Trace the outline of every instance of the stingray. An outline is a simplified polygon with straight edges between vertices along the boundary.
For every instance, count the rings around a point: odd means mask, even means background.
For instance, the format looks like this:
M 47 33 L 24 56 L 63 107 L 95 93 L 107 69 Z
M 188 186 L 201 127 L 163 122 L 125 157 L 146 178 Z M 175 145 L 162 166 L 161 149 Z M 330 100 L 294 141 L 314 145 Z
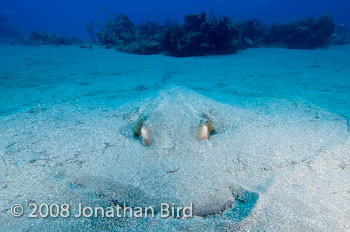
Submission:
M 112 141 L 98 141 L 98 137 L 94 138 L 97 143 L 112 143 L 109 148 L 95 154 L 83 156 L 84 164 L 78 171 L 64 166 L 65 181 L 98 195 L 109 201 L 124 203 L 130 206 L 141 207 L 152 205 L 159 212 L 160 203 L 173 203 L 177 206 L 185 207 L 193 203 L 195 216 L 205 216 L 227 212 L 249 200 L 242 200 L 242 195 L 251 194 L 258 203 L 259 194 L 264 194 L 278 174 L 293 166 L 304 164 L 324 148 L 334 145 L 346 137 L 346 123 L 335 116 L 311 107 L 306 109 L 287 102 L 280 102 L 274 106 L 279 109 L 278 113 L 228 105 L 216 101 L 182 87 L 169 85 L 148 98 L 130 102 L 115 110 L 112 117 L 105 116 L 108 120 L 95 119 L 91 124 L 107 123 L 115 125 L 112 132 L 115 136 Z M 141 120 L 146 122 L 152 133 L 153 143 L 148 147 L 144 146 L 135 134 L 135 126 Z M 197 135 L 199 123 L 203 117 L 210 118 L 216 132 L 207 140 L 198 140 Z M 254 203 L 244 215 L 248 216 L 258 204 Z M 320 116 L 316 120 L 312 115 L 316 112 Z M 334 122 L 330 128 L 328 125 L 331 118 Z

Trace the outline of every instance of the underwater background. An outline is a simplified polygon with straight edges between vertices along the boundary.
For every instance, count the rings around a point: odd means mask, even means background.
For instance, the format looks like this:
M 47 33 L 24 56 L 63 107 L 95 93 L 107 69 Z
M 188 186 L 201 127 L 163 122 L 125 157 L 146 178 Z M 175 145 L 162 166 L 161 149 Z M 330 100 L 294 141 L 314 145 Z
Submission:
M 258 0 L 254 1 L 83 1 L 1 0 L 0 23 L 0 231 L 350 231 L 350 87 L 349 0 L 301 1 Z M 88 207 L 154 207 L 155 216 L 132 217 L 124 212 L 121 216 L 105 217 L 100 211 L 89 216 L 75 217 L 79 204 Z M 184 207 L 193 206 L 193 217 L 183 218 L 183 214 L 162 218 L 161 203 Z M 55 216 L 50 208 L 70 205 L 69 217 Z M 36 211 L 37 218 L 29 217 L 34 205 L 43 206 Z
M 257 18 L 261 19 L 265 23 L 270 24 L 277 21 L 278 22 L 286 23 L 294 19 L 310 17 L 310 16 L 317 17 L 327 13 L 331 14 L 338 25 L 343 24 L 350 26 L 350 21 L 348 14 L 350 8 L 350 4 L 349 0 L 326 0 L 322 1 L 310 0 L 306 1 L 300 0 L 287 0 L 283 1 L 273 0 L 262 0 L 234 1 L 224 0 L 212 1 L 208 0 L 202 1 L 197 0 L 185 1 L 156 1 L 158 0 L 144 1 L 140 0 L 128 1 L 119 0 L 117 1 L 109 0 L 95 1 L 91 0 L 87 1 L 75 0 L 77 1 L 60 0 L 46 1 L 42 0 L 28 1 L 20 1 L 2 0 L 0 14 L 5 15 L 10 23 L 19 27 L 24 33 L 28 33 L 34 30 L 51 32 L 55 32 L 60 35 L 69 36 L 77 36 L 86 40 L 89 38 L 84 25 L 92 19 L 99 25 L 103 24 L 105 20 L 115 14 L 127 14 L 134 23 L 141 23 L 147 20 L 164 23 L 168 19 L 181 22 L 186 14 L 205 12 L 213 9 L 217 15 L 221 16 L 225 15 L 231 17 L 241 20 L 245 20 Z

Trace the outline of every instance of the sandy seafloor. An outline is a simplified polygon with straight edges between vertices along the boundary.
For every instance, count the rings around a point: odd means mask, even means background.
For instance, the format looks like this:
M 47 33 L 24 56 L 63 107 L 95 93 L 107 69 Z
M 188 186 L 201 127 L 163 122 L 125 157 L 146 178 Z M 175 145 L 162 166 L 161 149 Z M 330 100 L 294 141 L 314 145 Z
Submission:
M 0 45 L 0 231 L 7 231 L 196 231 L 350 231 L 350 45 L 308 51 L 271 48 L 248 49 L 233 55 L 181 58 L 176 58 L 159 55 L 146 56 L 125 54 L 96 47 L 91 50 L 72 46 L 64 47 L 43 46 L 39 47 L 12 46 Z M 125 201 L 130 206 L 158 206 L 162 201 L 184 206 L 194 203 L 196 212 L 207 213 L 231 206 L 223 211 L 207 217 L 196 217 L 186 219 L 162 218 L 158 214 L 153 218 L 29 218 L 29 203 L 68 203 L 74 208 L 79 203 L 89 206 L 108 207 Z M 133 126 L 141 117 L 146 117 L 154 139 L 152 146 L 146 147 L 133 137 Z M 200 141 L 195 137 L 203 113 L 212 118 L 217 133 L 207 141 Z M 25 216 L 15 218 L 10 213 L 10 207 L 16 203 L 23 204 Z

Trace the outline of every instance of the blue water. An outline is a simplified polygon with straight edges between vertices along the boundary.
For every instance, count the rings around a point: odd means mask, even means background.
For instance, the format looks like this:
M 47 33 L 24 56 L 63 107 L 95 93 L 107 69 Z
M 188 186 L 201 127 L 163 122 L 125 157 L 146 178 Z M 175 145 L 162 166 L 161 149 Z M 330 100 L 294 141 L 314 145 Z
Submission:
M 10 23 L 19 26 L 25 35 L 33 30 L 53 32 L 61 35 L 70 36 L 78 36 L 88 40 L 89 37 L 85 30 L 85 24 L 93 19 L 97 25 L 101 25 L 114 14 L 127 14 L 135 24 L 143 22 L 147 19 L 158 22 L 164 22 L 168 19 L 182 22 L 184 14 L 194 13 L 198 13 L 203 11 L 208 12 L 213 8 L 217 15 L 225 15 L 241 20 L 259 18 L 265 23 L 269 24 L 276 21 L 285 23 L 298 18 L 303 18 L 311 16 L 317 17 L 326 13 L 331 14 L 338 25 L 343 24 L 350 26 L 350 21 L 348 14 L 350 8 L 350 4 L 349 0 L 326 0 L 322 1 L 312 0 L 305 1 L 301 0 L 288 0 L 284 1 L 274 0 L 259 0 L 237 1 L 224 0 L 214 1 L 210 0 L 200 1 L 199 0 L 189 1 L 182 0 L 178 1 L 159 1 L 155 0 L 147 1 L 138 0 L 128 1 L 119 0 L 87 1 L 79 0 L 75 1 L 63 0 L 43 1 L 45 0 L 27 1 L 22 1 L 2 0 L 0 13 L 5 15 Z

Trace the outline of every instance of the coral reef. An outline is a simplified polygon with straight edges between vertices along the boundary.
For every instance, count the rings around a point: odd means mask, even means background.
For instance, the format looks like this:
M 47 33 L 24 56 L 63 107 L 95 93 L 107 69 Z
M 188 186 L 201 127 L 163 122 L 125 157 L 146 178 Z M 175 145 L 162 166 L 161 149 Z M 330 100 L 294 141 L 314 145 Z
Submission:
M 264 43 L 267 45 L 278 45 L 289 48 L 304 49 L 313 49 L 319 47 L 325 47 L 329 42 L 328 38 L 334 33 L 335 29 L 335 25 L 332 17 L 328 15 L 325 15 L 315 19 L 311 17 L 303 20 L 298 20 L 286 25 L 276 23 L 271 26 L 268 33 L 264 37 Z
M 346 26 L 343 24 L 342 24 L 335 28 L 335 33 L 332 34 L 328 40 L 328 43 L 334 45 L 343 45 L 350 42 L 350 28 Z
M 128 17 L 124 15 L 116 15 L 113 21 L 108 20 L 104 26 L 100 28 L 100 31 L 96 33 L 98 38 L 100 42 L 108 48 L 112 48 L 113 47 L 117 50 L 124 52 L 138 54 L 153 54 L 160 53 L 160 40 L 163 29 L 163 27 L 157 24 L 149 22 L 136 26 L 132 23 Z
M 258 47 L 262 45 L 263 43 L 264 37 L 268 34 L 269 28 L 267 25 L 262 24 L 262 22 L 258 19 L 252 19 L 254 20 L 250 20 L 238 23 L 239 30 L 241 33 L 242 40 L 245 47 Z
M 325 47 L 330 44 L 339 45 L 346 44 L 349 40 L 349 30 L 343 25 L 336 28 L 335 24 L 331 16 L 325 15 L 315 19 L 311 17 L 286 24 L 275 23 L 270 26 L 264 24 L 258 19 L 254 19 L 240 22 L 225 16 L 218 18 L 212 10 L 207 18 L 205 11 L 199 14 L 190 14 L 185 16 L 183 24 L 166 22 L 164 25 L 157 23 L 146 21 L 145 23 L 134 25 L 126 15 L 115 15 L 113 20 L 108 20 L 96 33 L 93 19 L 84 26 L 91 38 L 91 43 L 96 44 L 96 35 L 99 43 L 108 49 L 113 48 L 119 51 L 134 54 L 156 54 L 163 53 L 168 55 L 181 57 L 223 54 L 230 54 L 242 49 L 264 46 L 268 46 L 281 47 L 293 49 L 313 49 L 321 47 Z M 53 33 L 51 34 L 44 32 L 33 31 L 28 37 L 19 42 L 28 45 L 69 45 L 76 44 L 81 45 L 81 48 L 92 48 L 92 45 L 88 46 L 84 44 L 80 39 L 72 37 L 73 38 L 60 37 Z M 20 39 L 20 31 L 9 26 L 4 16 L 0 14 L 0 41 L 10 38 L 12 41 Z
M 196 56 L 216 54 L 225 54 L 234 53 L 238 50 L 251 47 L 268 46 L 275 46 L 296 49 L 312 49 L 320 47 L 324 47 L 330 44 L 341 44 L 345 41 L 335 33 L 335 25 L 331 16 L 327 15 L 322 16 L 316 19 L 310 17 L 306 19 L 294 21 L 289 24 L 282 24 L 276 23 L 270 26 L 263 24 L 259 19 L 255 19 L 241 22 L 237 22 L 227 17 L 216 17 L 213 13 L 208 17 L 204 13 L 185 15 L 183 24 L 173 23 L 168 23 L 164 25 L 149 22 L 139 25 L 134 25 L 126 15 L 116 15 L 113 21 L 107 21 L 97 34 L 100 43 L 108 48 L 112 48 L 124 52 L 138 54 L 152 54 L 163 53 L 173 56 Z
M 59 37 L 54 33 L 50 34 L 45 32 L 32 31 L 28 38 L 24 39 L 21 43 L 28 45 L 71 45 L 76 44 L 80 45 L 84 42 L 78 38 L 72 37 L 73 38 Z
M 208 21 L 205 12 L 195 15 L 187 15 L 185 16 L 183 25 L 174 25 L 169 28 L 167 28 L 163 34 L 162 43 L 162 49 L 165 53 L 176 56 L 194 56 L 210 54 L 215 54 L 234 53 L 240 48 L 242 48 L 242 44 L 239 31 L 234 22 L 227 17 L 217 18 L 210 22 Z

